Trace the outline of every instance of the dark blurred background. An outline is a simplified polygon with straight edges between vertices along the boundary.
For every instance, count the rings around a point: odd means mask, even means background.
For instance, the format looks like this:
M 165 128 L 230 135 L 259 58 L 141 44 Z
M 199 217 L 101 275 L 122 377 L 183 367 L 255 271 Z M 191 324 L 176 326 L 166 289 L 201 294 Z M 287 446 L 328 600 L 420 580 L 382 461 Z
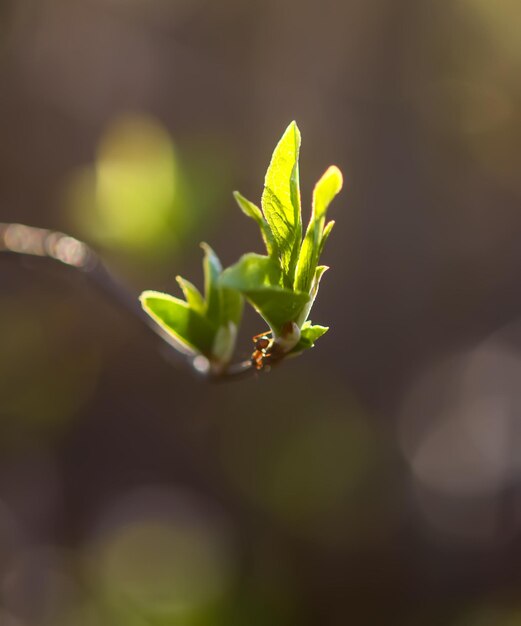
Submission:
M 331 162 L 343 169 L 346 185 L 330 211 L 337 224 L 324 258 L 332 268 L 323 282 L 312 320 L 332 327 L 313 351 L 264 376 L 228 385 L 208 385 L 164 360 L 145 330 L 70 268 L 4 254 L 0 259 L 0 625 L 5 626 L 375 626 L 512 626 L 521 625 L 521 7 L 518 0 L 326 0 L 322 2 L 210 0 L 0 0 L 0 220 L 56 228 L 90 242 L 136 294 L 148 288 L 177 292 L 176 273 L 202 284 L 200 240 L 210 241 L 226 265 L 261 245 L 256 228 L 233 204 L 233 188 L 258 202 L 271 152 L 289 121 L 296 119 L 302 131 L 301 176 L 306 219 L 313 184 Z M 238 358 L 248 354 L 252 334 L 264 328 L 250 315 L 238 349 Z

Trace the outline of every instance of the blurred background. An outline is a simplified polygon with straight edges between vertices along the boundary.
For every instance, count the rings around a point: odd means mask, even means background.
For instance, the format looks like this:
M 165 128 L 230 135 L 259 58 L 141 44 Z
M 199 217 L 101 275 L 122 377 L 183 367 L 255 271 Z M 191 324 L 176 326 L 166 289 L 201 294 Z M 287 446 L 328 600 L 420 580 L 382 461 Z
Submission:
M 32 259 L 0 256 L 0 625 L 5 626 L 375 626 L 512 626 L 521 625 L 521 37 L 521 8 L 517 0 L 325 0 L 321 1 L 157 0 L 0 0 L 0 220 L 59 229 L 89 242 L 136 294 L 147 288 L 178 293 L 174 278 L 178 273 L 202 285 L 200 241 L 209 241 L 227 265 L 245 251 L 263 249 L 256 228 L 233 203 L 232 189 L 258 202 L 271 152 L 287 124 L 295 118 L 302 130 L 301 177 L 306 220 L 314 182 L 332 162 L 344 171 L 346 185 L 330 212 L 337 225 L 324 256 L 331 269 L 323 282 L 312 320 L 332 327 L 314 350 L 265 376 L 227 385 L 207 385 L 164 360 L 146 331 L 72 270 Z M 264 328 L 250 315 L 238 348 L 238 359 L 249 355 L 252 334 Z

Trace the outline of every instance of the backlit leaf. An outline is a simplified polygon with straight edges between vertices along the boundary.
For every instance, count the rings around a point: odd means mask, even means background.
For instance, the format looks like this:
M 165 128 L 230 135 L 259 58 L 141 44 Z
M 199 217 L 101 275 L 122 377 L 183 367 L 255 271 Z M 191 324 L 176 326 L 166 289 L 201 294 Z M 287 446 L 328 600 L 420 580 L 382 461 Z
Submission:
M 328 206 L 341 189 L 343 181 L 341 171 L 335 166 L 330 166 L 316 184 L 313 194 L 312 212 L 298 260 L 294 285 L 296 290 L 309 291 L 323 244 L 325 218 Z M 328 225 L 326 237 L 330 234 L 332 227 Z
M 294 121 L 288 127 L 276 147 L 266 174 L 264 191 L 262 197 L 262 208 L 264 216 L 270 227 L 277 245 L 279 261 L 284 274 L 286 287 L 292 286 L 294 271 L 297 259 L 302 231 L 298 160 L 301 139 L 299 129 Z
M 315 342 L 330 329 L 326 327 L 318 325 L 314 325 L 314 327 L 310 321 L 304 324 L 301 330 L 301 334 L 299 342 L 292 351 L 294 354 L 313 347 Z
M 321 279 L 323 275 L 329 268 L 326 266 L 319 266 L 316 268 L 310 291 L 310 297 L 306 307 L 304 307 L 299 317 L 296 321 L 298 325 L 303 326 L 306 321 L 317 295 Z
M 194 310 L 185 302 L 167 294 L 153 291 L 145 291 L 140 297 L 143 308 L 160 326 L 164 330 L 171 335 L 185 347 L 209 357 L 211 356 L 212 346 L 216 329 L 204 316 Z
M 204 252 L 203 269 L 204 273 L 205 293 L 206 304 L 207 304 L 206 314 L 209 320 L 217 325 L 220 320 L 220 296 L 218 284 L 219 277 L 222 270 L 221 264 L 217 256 L 211 247 L 205 243 L 200 243 Z
M 299 293 L 279 286 L 280 271 L 275 262 L 270 257 L 254 254 L 246 254 L 235 265 L 225 270 L 221 276 L 221 285 L 240 291 L 249 301 L 275 332 L 279 334 L 285 324 L 295 320 L 309 301 L 309 294 Z
M 319 256 L 319 259 L 322 254 L 325 244 L 335 224 L 335 220 L 332 220 L 326 224 L 322 233 L 322 237 L 320 242 L 319 249 L 318 258 Z
M 284 326 L 288 323 L 295 321 L 299 316 L 302 310 L 309 301 L 309 295 L 304 293 L 295 292 L 281 287 L 263 287 L 261 288 L 248 290 L 244 292 L 245 296 L 277 335 L 282 335 Z
M 342 174 L 337 166 L 330 166 L 316 184 L 313 194 L 313 210 L 318 220 L 325 217 L 327 209 L 334 198 L 341 191 L 343 184 L 343 179 Z
M 186 300 L 190 307 L 197 312 L 204 315 L 206 310 L 206 303 L 203 297 L 197 288 L 189 281 L 178 275 L 176 279 L 182 290 Z
M 267 251 L 270 256 L 277 254 L 277 248 L 273 234 L 266 220 L 263 216 L 261 210 L 254 204 L 241 195 L 238 191 L 235 191 L 233 195 L 244 214 L 256 221 L 259 226 Z
M 241 293 L 235 290 L 220 286 L 221 303 L 220 306 L 221 309 L 220 314 L 221 324 L 227 325 L 231 321 L 237 328 L 239 326 L 242 316 L 244 301 Z
M 281 277 L 281 272 L 276 262 L 270 257 L 253 253 L 249 253 L 242 256 L 237 263 L 224 271 L 221 276 L 220 284 L 229 288 L 243 292 L 248 289 L 256 288 L 264 286 L 279 286 Z

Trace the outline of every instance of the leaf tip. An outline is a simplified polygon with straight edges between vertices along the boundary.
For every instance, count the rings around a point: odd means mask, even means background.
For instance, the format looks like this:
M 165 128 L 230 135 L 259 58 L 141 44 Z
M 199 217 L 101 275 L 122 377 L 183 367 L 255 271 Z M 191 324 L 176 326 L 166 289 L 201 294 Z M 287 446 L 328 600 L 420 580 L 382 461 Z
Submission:
M 288 125 L 284 131 L 278 145 L 283 143 L 288 140 L 289 137 L 293 137 L 295 141 L 295 145 L 297 146 L 297 150 L 300 145 L 301 139 L 301 134 L 298 126 L 295 120 L 292 120 Z
M 222 271 L 219 260 L 214 250 L 209 244 L 205 242 L 200 242 L 200 246 L 203 251 L 206 258 L 212 263 L 217 266 L 219 272 Z
M 158 293 L 158 292 L 150 290 L 147 290 L 142 292 L 139 296 L 139 301 L 141 302 L 142 306 L 145 306 L 147 300 L 159 294 Z
M 289 132 L 293 132 L 297 140 L 300 142 L 300 140 L 301 134 L 298 126 L 296 121 L 292 120 L 288 126 L 286 132 L 291 131 Z
M 343 175 L 340 169 L 336 165 L 332 165 L 325 171 L 325 176 L 326 176 L 334 180 L 335 184 L 335 189 L 336 193 L 339 193 L 343 187 L 344 181 Z

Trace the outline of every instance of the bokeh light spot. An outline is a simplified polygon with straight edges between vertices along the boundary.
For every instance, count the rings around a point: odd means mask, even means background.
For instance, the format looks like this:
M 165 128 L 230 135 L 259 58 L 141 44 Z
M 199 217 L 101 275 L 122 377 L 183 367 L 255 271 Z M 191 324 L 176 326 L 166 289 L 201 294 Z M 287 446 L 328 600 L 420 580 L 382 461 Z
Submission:
M 111 605 L 118 611 L 134 610 L 143 616 L 151 618 L 186 619 L 206 609 L 225 595 L 230 585 L 233 567 L 233 555 L 226 531 L 219 518 L 208 512 L 198 499 L 185 493 L 152 488 L 139 490 L 118 502 L 103 520 L 107 526 L 96 542 L 95 575 Z
M 128 114 L 116 119 L 107 129 L 100 140 L 95 167 L 79 171 L 73 179 L 68 194 L 68 200 L 83 230 L 102 244 L 122 250 L 161 253 L 168 246 L 176 246 L 182 238 L 190 221 L 183 197 L 183 183 L 175 147 L 167 130 L 155 119 L 144 115 Z

